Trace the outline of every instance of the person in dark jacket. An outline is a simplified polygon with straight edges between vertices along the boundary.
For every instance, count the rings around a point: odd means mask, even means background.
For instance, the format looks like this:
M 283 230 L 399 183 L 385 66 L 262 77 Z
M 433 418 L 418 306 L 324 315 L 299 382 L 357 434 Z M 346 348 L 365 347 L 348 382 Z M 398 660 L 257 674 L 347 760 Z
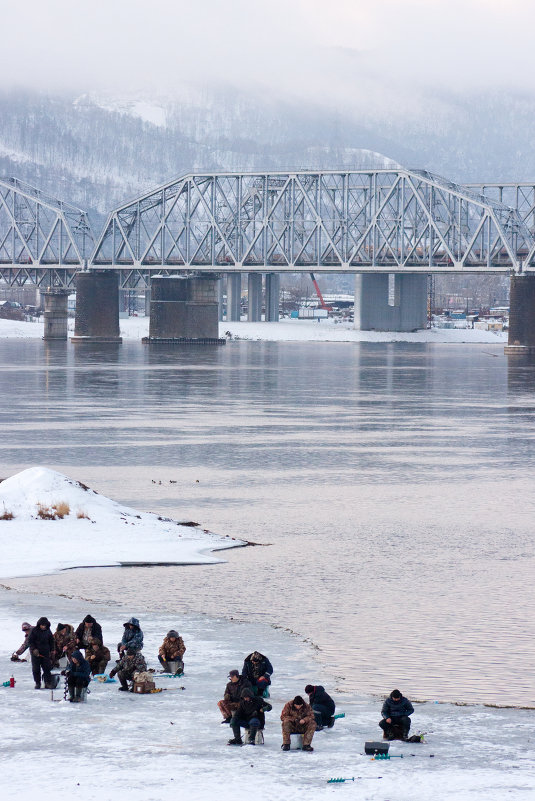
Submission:
M 133 691 L 133 687 L 129 689 L 128 682 L 133 682 L 135 673 L 146 671 L 147 667 L 145 659 L 140 651 L 129 647 L 122 655 L 115 668 L 109 674 L 111 679 L 117 674 L 121 684 L 120 691 Z
M 238 670 L 231 670 L 228 675 L 229 681 L 226 686 L 223 699 L 218 702 L 218 706 L 223 716 L 223 723 L 230 723 L 232 715 L 237 709 L 239 705 L 242 689 L 252 689 L 251 684 L 247 678 L 240 675 Z
M 91 643 L 88 651 L 86 651 L 86 658 L 90 665 L 92 676 L 99 675 L 104 673 L 107 665 L 111 658 L 110 650 L 102 644 L 96 637 Z
M 118 645 L 118 651 L 120 655 L 129 648 L 139 651 L 143 650 L 143 633 L 140 627 L 139 619 L 131 617 L 127 622 L 123 624 L 124 628 L 123 636 L 121 641 Z
M 407 739 L 410 729 L 411 723 L 410 716 L 414 711 L 412 703 L 406 698 L 401 693 L 397 688 L 391 692 L 389 697 L 385 699 L 381 712 L 383 718 L 380 722 L 379 725 L 383 731 L 383 737 L 390 740 L 395 739 L 401 734 L 401 739 Z
M 30 634 L 28 642 L 31 655 L 33 677 L 35 682 L 35 689 L 41 689 L 41 670 L 42 672 L 46 689 L 52 689 L 52 683 L 51 668 L 55 653 L 55 643 L 54 638 L 50 629 L 50 621 L 45 617 L 40 617 Z
M 91 669 L 89 663 L 83 656 L 80 650 L 74 650 L 69 659 L 69 665 L 65 672 L 67 679 L 69 694 L 69 701 L 77 703 L 81 701 L 81 696 L 83 688 L 87 687 L 89 683 L 91 673 Z
M 254 695 L 253 689 L 245 687 L 242 691 L 239 703 L 231 718 L 231 727 L 235 738 L 228 741 L 228 745 L 243 745 L 240 728 L 248 729 L 249 734 L 249 743 L 255 746 L 255 741 L 256 733 L 264 728 L 265 724 L 265 711 L 269 711 L 273 708 L 269 703 L 262 698 Z
M 11 657 L 11 661 L 26 661 L 19 659 L 22 655 L 29 647 L 29 637 L 31 632 L 33 628 L 29 622 L 23 622 L 21 627 L 24 635 L 24 640 L 20 647 L 14 652 Z
M 262 695 L 271 683 L 271 676 L 273 672 L 273 668 L 269 659 L 258 651 L 254 651 L 245 659 L 242 671 L 242 675 L 246 677 L 250 682 L 253 688 L 257 694 Z
M 95 618 L 88 614 L 78 626 L 75 633 L 78 647 L 87 650 L 92 639 L 96 638 L 103 642 L 102 628 L 95 619 Z
M 305 690 L 309 697 L 309 703 L 313 710 L 316 723 L 316 731 L 320 731 L 326 726 L 330 728 L 334 725 L 335 703 L 331 696 L 325 690 L 323 686 L 319 685 L 306 685 Z

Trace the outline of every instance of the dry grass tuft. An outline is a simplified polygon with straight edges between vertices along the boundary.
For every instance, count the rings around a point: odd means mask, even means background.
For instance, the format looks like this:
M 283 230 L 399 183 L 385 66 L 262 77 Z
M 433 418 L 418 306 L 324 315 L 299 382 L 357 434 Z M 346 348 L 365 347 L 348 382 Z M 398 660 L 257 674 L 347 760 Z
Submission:
M 6 509 L 4 505 L 4 510 L 2 514 L 0 514 L 0 520 L 11 520 L 15 518 L 15 515 L 11 512 L 7 510 Z
M 37 517 L 44 520 L 56 520 L 56 515 L 55 511 L 41 503 L 38 503 L 37 508 Z
M 55 512 L 57 518 L 62 519 L 66 516 L 68 516 L 70 512 L 70 505 L 66 502 L 63 501 L 55 503 L 52 507 Z
M 77 519 L 90 519 L 88 515 L 83 510 L 79 509 L 78 508 L 76 515 Z

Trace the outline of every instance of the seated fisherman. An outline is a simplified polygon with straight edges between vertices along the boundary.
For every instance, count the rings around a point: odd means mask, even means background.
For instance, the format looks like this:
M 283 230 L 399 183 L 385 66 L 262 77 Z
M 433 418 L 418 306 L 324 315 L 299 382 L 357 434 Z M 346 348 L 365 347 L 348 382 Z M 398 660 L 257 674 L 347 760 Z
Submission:
M 383 719 L 380 721 L 379 725 L 383 731 L 383 738 L 390 740 L 402 738 L 404 740 L 408 738 L 411 724 L 410 716 L 414 711 L 412 703 L 406 698 L 401 693 L 398 689 L 394 689 L 391 693 L 389 697 L 385 699 L 381 712 Z
M 264 728 L 265 724 L 265 711 L 269 711 L 273 708 L 266 700 L 258 696 L 254 696 L 253 689 L 245 687 L 242 691 L 240 700 L 237 708 L 234 712 L 231 719 L 231 727 L 235 738 L 228 741 L 228 745 L 243 745 L 240 728 L 248 729 L 249 734 L 249 744 L 255 745 L 256 733 Z
M 229 681 L 226 686 L 223 699 L 218 702 L 218 706 L 223 716 L 223 723 L 230 723 L 232 715 L 238 708 L 241 696 L 241 693 L 244 688 L 251 689 L 251 685 L 248 679 L 240 675 L 238 670 L 231 670 L 228 675 Z
M 169 662 L 177 662 L 177 673 L 180 675 L 184 670 L 183 658 L 186 648 L 183 639 L 176 630 L 170 630 L 164 639 L 162 644 L 159 649 L 159 653 L 158 658 L 165 672 L 170 672 Z
M 109 649 L 103 645 L 101 641 L 94 637 L 86 653 L 87 654 L 86 658 L 90 665 L 92 676 L 105 674 L 106 667 L 111 658 L 111 655 Z
M 115 668 L 113 668 L 109 675 L 112 679 L 117 673 L 121 686 L 118 691 L 133 691 L 133 687 L 129 689 L 128 682 L 133 682 L 135 673 L 146 671 L 147 667 L 145 659 L 141 652 L 130 646 L 122 655 Z
M 281 747 L 283 751 L 290 751 L 290 735 L 295 733 L 302 734 L 303 738 L 303 743 L 302 750 L 311 752 L 314 750 L 311 744 L 316 727 L 313 710 L 310 705 L 306 704 L 301 696 L 296 696 L 293 700 L 286 703 L 281 713 L 282 729 L 282 738 L 283 742 Z
M 309 702 L 313 710 L 316 724 L 316 731 L 320 731 L 326 726 L 330 728 L 334 725 L 335 703 L 331 696 L 327 693 L 322 685 L 318 685 L 314 686 L 309 684 L 304 688 L 309 697 Z
M 263 693 L 271 683 L 271 675 L 273 672 L 273 668 L 268 658 L 257 651 L 254 651 L 245 659 L 242 671 L 242 675 L 248 679 L 257 694 L 262 695 Z
M 74 650 L 69 658 L 69 665 L 65 672 L 67 679 L 69 694 L 69 701 L 75 703 L 80 702 L 83 688 L 88 686 L 90 678 L 90 665 L 83 656 L 80 650 Z

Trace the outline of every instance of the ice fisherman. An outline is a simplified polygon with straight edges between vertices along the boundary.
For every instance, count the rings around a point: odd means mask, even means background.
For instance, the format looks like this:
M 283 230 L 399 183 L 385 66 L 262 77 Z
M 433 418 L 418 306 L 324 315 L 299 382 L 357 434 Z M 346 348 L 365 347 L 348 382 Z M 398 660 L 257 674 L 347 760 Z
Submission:
M 186 648 L 183 639 L 176 630 L 170 630 L 164 639 L 162 644 L 159 649 L 158 659 L 163 668 L 164 672 L 170 672 L 169 662 L 177 662 L 177 674 L 180 675 L 184 670 L 184 665 L 183 658 Z
M 382 718 L 379 725 L 383 731 L 383 738 L 391 740 L 400 738 L 406 740 L 410 731 L 411 721 L 409 716 L 414 712 L 414 708 L 411 702 L 403 696 L 399 689 L 394 689 L 384 701 L 381 712 Z
M 55 655 L 54 666 L 59 668 L 59 659 L 65 656 L 69 658 L 72 653 L 77 649 L 77 641 L 73 626 L 69 624 L 58 623 L 56 630 L 53 635 L 55 643 Z
M 117 661 L 116 667 L 112 669 L 109 675 L 112 678 L 117 675 L 121 684 L 119 691 L 133 691 L 133 687 L 129 689 L 128 682 L 133 682 L 135 673 L 146 671 L 147 667 L 145 659 L 141 652 L 133 647 L 128 647 L 122 654 L 121 659 Z
M 218 706 L 223 716 L 222 723 L 230 723 L 232 715 L 238 708 L 241 696 L 242 689 L 252 689 L 250 681 L 246 677 L 241 676 L 237 668 L 229 671 L 228 677 L 229 681 L 226 686 L 223 699 L 218 702 Z
M 246 657 L 241 674 L 248 679 L 257 694 L 262 695 L 271 683 L 271 676 L 273 672 L 273 668 L 269 659 L 258 651 L 254 651 Z
M 327 693 L 322 685 L 308 685 L 304 688 L 309 698 L 309 703 L 313 711 L 316 724 L 316 731 L 320 731 L 325 727 L 333 728 L 334 723 L 335 703 L 331 696 Z
M 33 627 L 29 622 L 23 622 L 21 628 L 24 635 L 24 640 L 20 647 L 15 651 L 13 653 L 11 657 L 11 661 L 25 661 L 20 659 L 22 655 L 29 647 L 29 637 Z
M 107 665 L 111 658 L 110 650 L 104 646 L 102 642 L 95 637 L 91 642 L 89 648 L 86 652 L 86 658 L 89 663 L 91 670 L 93 676 L 105 673 Z
M 124 632 L 121 641 L 117 646 L 119 654 L 122 654 L 127 648 L 131 648 L 137 651 L 141 651 L 143 648 L 143 633 L 140 626 L 139 620 L 132 616 L 127 622 L 123 624 L 124 628 Z
M 55 642 L 50 627 L 50 621 L 45 617 L 40 617 L 29 636 L 28 642 L 31 655 L 32 671 L 35 684 L 35 689 L 41 689 L 41 671 L 42 671 L 45 687 L 47 689 L 53 689 L 52 682 L 51 669 L 55 654 Z
M 69 701 L 76 703 L 81 701 L 82 690 L 88 686 L 90 680 L 91 670 L 89 663 L 83 656 L 80 650 L 74 650 L 70 656 L 68 666 L 65 672 L 67 679 L 69 694 Z
M 249 744 L 254 745 L 257 732 L 265 727 L 265 711 L 269 711 L 273 708 L 265 699 L 259 696 L 255 696 L 253 689 L 249 687 L 245 687 L 241 692 L 241 696 L 238 705 L 231 718 L 231 726 L 234 737 L 228 741 L 228 745 L 243 745 L 243 741 L 241 737 L 241 728 L 248 730 L 249 736 Z
M 103 637 L 101 625 L 89 613 L 78 626 L 75 633 L 78 647 L 87 650 L 92 639 L 96 638 L 103 642 Z
M 291 734 L 302 734 L 303 742 L 302 750 L 311 752 L 314 750 L 311 744 L 316 727 L 314 713 L 311 706 L 305 703 L 301 696 L 296 696 L 293 700 L 286 703 L 281 713 L 282 729 L 282 751 L 290 751 Z

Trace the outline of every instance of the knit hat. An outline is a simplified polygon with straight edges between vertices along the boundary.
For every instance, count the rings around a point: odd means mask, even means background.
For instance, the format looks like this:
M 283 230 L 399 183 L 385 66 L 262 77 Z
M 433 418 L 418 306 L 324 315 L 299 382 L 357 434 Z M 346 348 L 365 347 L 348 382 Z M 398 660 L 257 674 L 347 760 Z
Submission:
M 309 684 L 307 684 L 305 688 L 305 692 L 308 694 L 311 694 L 314 690 L 314 686 Z
M 23 622 L 21 627 L 22 629 L 22 631 L 28 631 L 32 628 L 31 624 L 27 622 Z
M 56 629 L 58 632 L 64 630 L 66 627 L 67 629 L 68 624 L 66 624 L 58 623 L 57 625 L 57 629 Z
M 301 696 L 296 696 L 293 700 L 293 705 L 304 705 L 305 702 Z
M 239 675 L 240 675 L 238 670 L 230 670 L 228 676 L 230 678 L 234 676 L 235 677 L 239 677 Z
M 246 687 L 241 691 L 240 695 L 242 698 L 249 697 L 253 698 L 254 697 L 254 693 L 251 688 Z
M 174 638 L 178 638 L 179 636 L 178 632 L 175 630 L 171 630 L 166 634 L 167 638 L 174 637 Z
M 390 696 L 392 700 L 396 699 L 400 699 L 402 696 L 401 692 L 397 689 L 395 689 L 391 692 Z

